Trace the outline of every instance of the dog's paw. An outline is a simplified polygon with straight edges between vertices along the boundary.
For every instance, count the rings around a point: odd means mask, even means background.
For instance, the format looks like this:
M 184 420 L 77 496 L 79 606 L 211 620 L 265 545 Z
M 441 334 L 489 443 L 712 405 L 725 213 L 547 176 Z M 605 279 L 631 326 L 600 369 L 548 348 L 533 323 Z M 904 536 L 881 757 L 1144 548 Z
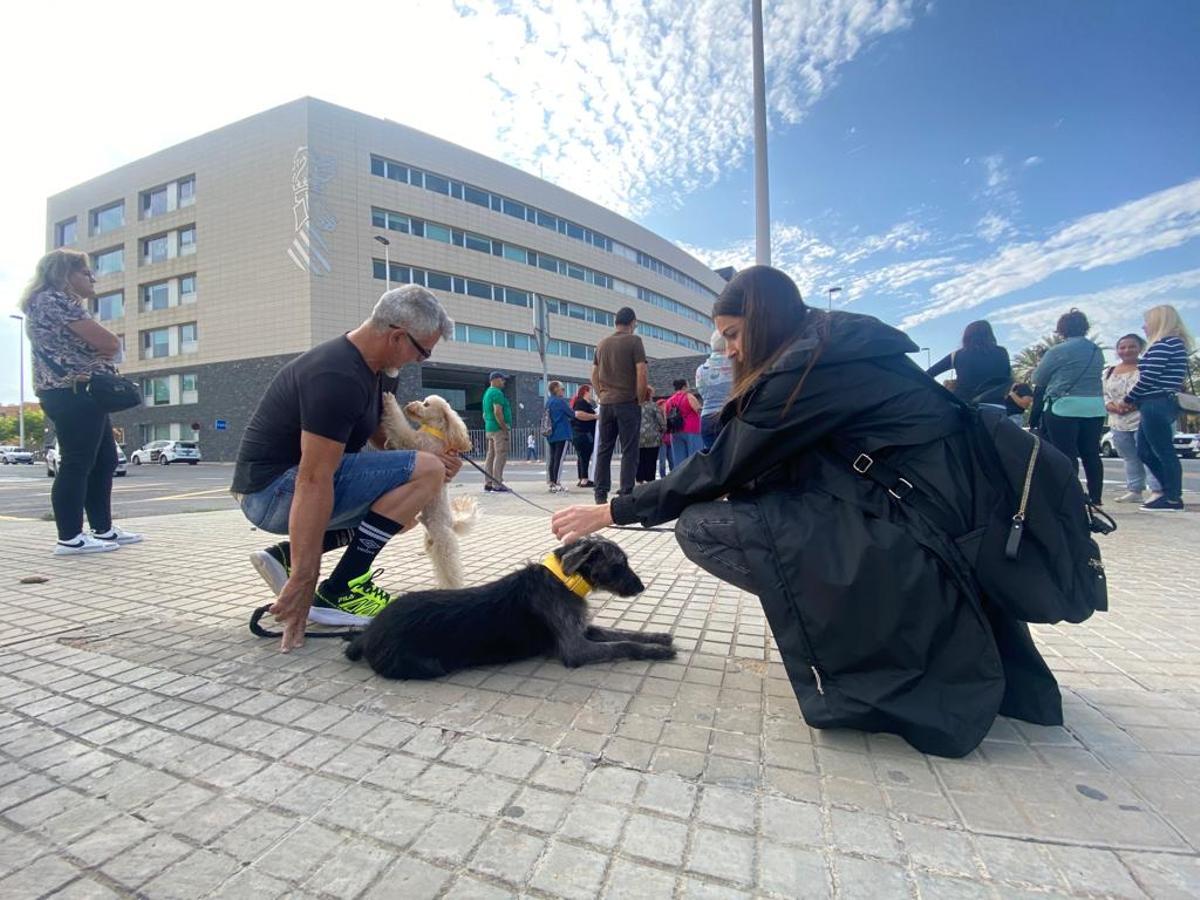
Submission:
M 641 651 L 636 658 L 650 660 L 670 660 L 676 658 L 677 652 L 673 646 L 666 646 L 655 644 L 646 644 L 641 646 Z
M 664 633 L 650 632 L 648 633 L 643 633 L 643 642 L 650 644 L 658 644 L 667 646 L 671 646 L 673 641 L 673 636 L 669 633 Z

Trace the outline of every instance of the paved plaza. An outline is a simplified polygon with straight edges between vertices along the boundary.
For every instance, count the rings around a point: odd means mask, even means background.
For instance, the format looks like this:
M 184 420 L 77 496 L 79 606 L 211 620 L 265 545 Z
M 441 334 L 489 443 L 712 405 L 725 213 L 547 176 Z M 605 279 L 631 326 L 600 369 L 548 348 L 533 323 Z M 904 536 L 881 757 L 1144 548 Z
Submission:
M 681 654 L 670 663 L 628 662 L 569 670 L 548 659 L 469 671 L 435 682 L 386 682 L 342 658 L 338 640 L 313 640 L 289 656 L 247 632 L 249 611 L 270 599 L 245 555 L 270 541 L 231 511 L 122 520 L 149 541 L 94 558 L 52 558 L 52 523 L 0 521 L 4 555 L 0 610 L 0 897 L 223 897 L 538 898 L 941 897 L 1196 897 L 1200 888 L 1200 517 L 1191 513 L 1160 517 L 1119 509 L 1119 533 L 1101 540 L 1109 571 L 1111 611 L 1078 626 L 1036 627 L 1037 639 L 1064 688 L 1066 726 L 1046 729 L 1001 718 L 978 750 L 960 761 L 923 756 L 895 737 L 811 730 L 803 723 L 756 600 L 699 572 L 682 557 L 669 533 L 613 531 L 648 587 L 640 598 L 593 597 L 598 623 L 674 633 Z M 469 582 L 482 582 L 553 547 L 545 515 L 508 497 L 480 497 L 486 517 L 464 544 Z M 429 587 L 432 573 L 415 537 L 400 537 L 379 558 L 385 588 Z

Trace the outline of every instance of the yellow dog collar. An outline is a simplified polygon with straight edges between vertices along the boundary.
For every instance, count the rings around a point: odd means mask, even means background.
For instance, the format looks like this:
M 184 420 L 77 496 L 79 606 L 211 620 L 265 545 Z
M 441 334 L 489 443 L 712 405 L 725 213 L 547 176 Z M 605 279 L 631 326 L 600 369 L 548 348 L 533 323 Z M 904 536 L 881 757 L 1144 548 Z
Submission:
M 419 429 L 419 431 L 433 435 L 436 438 L 446 442 L 447 440 L 445 434 L 440 430 L 432 426 L 426 424 L 422 424 Z
M 547 569 L 570 590 L 580 598 L 584 598 L 592 590 L 589 582 L 578 574 L 568 576 L 564 573 L 559 558 L 552 552 L 544 557 L 541 563 Z

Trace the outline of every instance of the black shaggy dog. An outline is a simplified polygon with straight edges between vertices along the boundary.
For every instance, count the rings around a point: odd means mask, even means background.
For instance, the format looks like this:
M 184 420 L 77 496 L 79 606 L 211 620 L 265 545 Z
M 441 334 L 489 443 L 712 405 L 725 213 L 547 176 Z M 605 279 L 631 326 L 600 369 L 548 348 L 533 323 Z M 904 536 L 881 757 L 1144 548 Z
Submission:
M 645 586 L 629 566 L 624 552 L 614 542 L 601 538 L 590 538 L 557 549 L 540 564 L 531 564 L 490 584 L 462 589 L 418 591 L 397 597 L 345 649 L 346 658 L 355 661 L 365 657 L 377 674 L 394 679 L 430 679 L 467 667 L 509 662 L 554 653 L 568 667 L 621 659 L 672 659 L 675 655 L 669 633 L 646 633 L 588 626 L 585 596 L 590 589 L 604 589 L 625 597 L 643 592 Z

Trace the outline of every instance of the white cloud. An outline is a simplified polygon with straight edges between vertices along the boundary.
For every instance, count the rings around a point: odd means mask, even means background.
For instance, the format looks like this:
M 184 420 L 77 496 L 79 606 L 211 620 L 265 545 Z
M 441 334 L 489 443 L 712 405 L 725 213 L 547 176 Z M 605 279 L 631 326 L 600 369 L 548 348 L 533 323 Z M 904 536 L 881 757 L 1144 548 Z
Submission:
M 1010 245 L 989 257 L 967 265 L 962 273 L 930 288 L 930 304 L 903 319 L 900 327 L 907 329 L 958 311 L 970 309 L 1040 282 L 1058 272 L 1069 270 L 1085 271 L 1134 259 L 1155 251 L 1174 247 L 1200 236 L 1200 178 L 1102 212 L 1088 214 L 1064 226 L 1047 239 Z
M 1026 158 L 1023 162 L 1023 166 L 1027 168 L 1036 166 L 1041 164 L 1043 160 L 1040 156 L 1034 155 Z
M 989 212 L 977 222 L 976 233 L 989 243 L 993 243 L 1015 232 L 1015 228 L 1009 219 L 995 212 Z

